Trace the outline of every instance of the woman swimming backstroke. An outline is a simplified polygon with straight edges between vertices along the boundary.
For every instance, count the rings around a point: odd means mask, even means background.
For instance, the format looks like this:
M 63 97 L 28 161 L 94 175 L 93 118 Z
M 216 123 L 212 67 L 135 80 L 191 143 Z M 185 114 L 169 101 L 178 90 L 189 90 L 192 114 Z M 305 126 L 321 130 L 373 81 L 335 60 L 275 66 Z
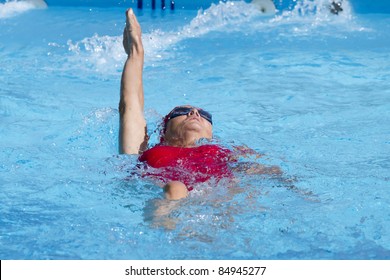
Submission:
M 184 198 L 196 183 L 204 182 L 212 178 L 220 179 L 225 178 L 232 178 L 233 174 L 229 164 L 237 161 L 232 150 L 213 144 L 199 144 L 202 139 L 212 140 L 213 134 L 213 126 L 212 115 L 203 109 L 189 105 L 177 106 L 164 117 L 161 143 L 151 149 L 147 149 L 148 136 L 144 114 L 144 102 L 143 79 L 144 51 L 142 41 L 142 34 L 140 25 L 131 7 L 126 12 L 126 25 L 123 35 L 123 46 L 128 56 L 124 66 L 121 82 L 121 90 L 119 108 L 120 116 L 119 147 L 120 153 L 131 154 L 140 154 L 140 161 L 145 162 L 150 166 L 162 170 L 161 174 L 154 172 L 149 175 L 163 182 L 166 198 L 172 200 Z M 261 166 L 260 173 L 280 172 L 279 168 L 268 170 Z

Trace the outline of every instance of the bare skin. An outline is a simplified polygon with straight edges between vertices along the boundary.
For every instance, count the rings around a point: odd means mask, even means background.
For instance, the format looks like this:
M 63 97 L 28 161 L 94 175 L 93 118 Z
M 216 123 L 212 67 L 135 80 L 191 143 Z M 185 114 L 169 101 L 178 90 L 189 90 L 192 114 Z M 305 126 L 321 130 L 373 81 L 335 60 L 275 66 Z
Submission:
M 123 46 L 128 56 L 125 63 L 122 75 L 119 107 L 120 117 L 119 142 L 119 152 L 126 154 L 139 154 L 147 149 L 148 139 L 146 123 L 144 116 L 144 98 L 143 81 L 144 51 L 142 40 L 142 33 L 140 25 L 132 9 L 131 8 L 126 11 L 126 26 L 123 33 Z M 178 116 L 168 121 L 164 137 L 164 144 L 171 146 L 182 147 L 194 147 L 200 139 L 212 139 L 213 133 L 213 128 L 211 123 L 200 116 L 198 109 L 188 105 L 183 105 L 193 109 L 186 115 Z M 183 182 L 177 181 L 168 181 L 164 186 L 165 197 L 170 200 L 178 200 L 188 196 L 187 186 Z M 260 165 L 254 166 L 241 170 L 250 174 L 255 174 L 282 173 L 278 167 L 267 169 Z M 256 154 L 256 152 L 245 146 L 241 147 L 236 147 L 237 154 L 241 156 L 251 154 Z
M 137 154 L 146 149 L 147 145 L 146 122 L 144 116 L 144 98 L 142 78 L 144 59 L 144 52 L 141 35 L 141 28 L 134 14 L 132 9 L 126 10 L 126 25 L 123 37 L 123 45 L 128 56 L 123 70 L 121 82 L 121 90 L 119 107 L 120 117 L 119 146 L 120 153 L 133 154 Z
M 167 124 L 167 128 L 164 137 L 165 144 L 172 146 L 186 147 L 190 147 L 195 146 L 197 141 L 203 138 L 212 139 L 212 124 L 205 119 L 201 117 L 197 109 L 193 108 L 188 115 L 180 116 L 170 120 Z M 186 105 L 180 107 L 190 107 L 192 106 Z
M 142 34 L 140 25 L 132 9 L 126 10 L 126 25 L 123 35 L 123 42 L 124 48 L 128 56 L 123 71 L 121 82 L 121 91 L 119 107 L 120 117 L 119 146 L 120 153 L 131 154 L 140 154 L 146 149 L 148 137 L 146 127 L 146 121 L 144 117 L 144 100 L 143 81 L 142 77 L 144 61 L 144 51 L 142 41 Z M 166 143 L 173 146 L 192 147 L 200 138 L 212 138 L 212 125 L 199 116 L 198 110 L 194 109 L 188 115 L 175 118 L 169 121 L 167 125 L 167 129 L 164 138 Z M 167 199 L 176 200 L 186 197 L 188 193 L 186 185 L 179 181 L 170 181 L 165 184 L 164 189 Z

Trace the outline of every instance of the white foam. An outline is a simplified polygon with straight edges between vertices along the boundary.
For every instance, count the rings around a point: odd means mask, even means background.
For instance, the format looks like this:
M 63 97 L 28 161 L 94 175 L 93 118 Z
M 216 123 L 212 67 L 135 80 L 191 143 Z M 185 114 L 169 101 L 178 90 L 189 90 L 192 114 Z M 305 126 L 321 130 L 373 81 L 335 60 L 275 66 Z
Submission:
M 293 10 L 279 12 L 276 16 L 265 18 L 256 6 L 243 1 L 221 2 L 217 4 L 212 4 L 207 10 L 199 10 L 197 15 L 190 23 L 175 30 L 164 31 L 160 29 L 156 29 L 149 33 L 142 34 L 146 58 L 146 64 L 168 59 L 173 55 L 172 49 L 180 42 L 189 38 L 198 38 L 214 31 L 230 32 L 239 31 L 245 31 L 245 33 L 272 32 L 279 30 L 277 36 L 311 36 L 316 33 L 327 32 L 321 27 L 328 26 L 333 28 L 326 28 L 332 35 L 334 31 L 363 31 L 361 27 L 353 23 L 353 17 L 350 4 L 343 0 L 343 12 L 336 16 L 330 12 L 329 7 L 331 0 L 298 0 Z M 71 52 L 76 55 L 73 59 L 79 60 L 82 65 L 91 65 L 91 69 L 100 72 L 110 72 L 121 71 L 125 55 L 122 44 L 122 35 L 116 36 L 100 36 L 96 34 L 77 42 L 68 41 L 68 47 Z
M 212 4 L 211 7 L 205 10 L 199 10 L 197 15 L 189 24 L 182 27 L 175 31 L 169 31 L 155 30 L 149 34 L 145 34 L 143 40 L 144 41 L 145 53 L 149 54 L 151 59 L 167 58 L 168 54 L 163 51 L 166 50 L 182 41 L 189 38 L 197 38 L 214 31 L 225 30 L 229 25 L 229 30 L 232 31 L 238 28 L 242 22 L 249 22 L 254 17 L 261 15 L 261 12 L 254 8 L 250 4 L 243 2 L 220 2 L 218 5 Z
M 197 16 L 187 25 L 173 31 L 165 31 L 158 29 L 153 30 L 152 32 L 143 34 L 143 42 L 146 57 L 145 62 L 150 63 L 169 58 L 172 54 L 169 50 L 181 41 L 190 38 L 195 38 L 200 37 L 210 32 L 221 30 L 229 26 L 229 30 L 237 29 L 240 24 L 244 22 L 248 22 L 254 17 L 261 15 L 262 13 L 251 5 L 242 1 L 243 2 L 231 2 L 212 4 L 211 7 L 205 10 L 199 10 Z M 96 33 L 95 35 L 77 42 L 68 41 L 68 49 L 77 56 L 72 58 L 89 64 L 93 64 L 96 71 L 112 72 L 121 68 L 126 55 L 123 49 L 122 42 L 122 35 L 116 36 L 100 36 Z
M 343 11 L 336 15 L 330 12 L 330 6 L 333 0 L 299 0 L 294 7 L 293 10 L 289 10 L 283 11 L 280 15 L 276 16 L 274 20 L 270 21 L 273 23 L 290 23 L 294 22 L 299 23 L 306 26 L 310 30 L 317 27 L 321 26 L 330 25 L 342 25 L 347 26 L 349 22 L 353 21 L 353 15 L 351 5 L 348 1 L 339 0 L 335 2 L 342 2 L 342 7 Z
M 124 62 L 125 55 L 122 44 L 122 36 L 100 36 L 97 34 L 93 35 L 93 36 L 74 43 L 70 40 L 67 42 L 69 51 L 70 51 L 76 56 L 70 57 L 71 63 L 75 63 L 80 66 L 80 64 L 99 72 L 115 71 L 115 69 L 123 66 L 118 64 L 118 62 Z M 107 68 L 108 65 L 111 65 L 111 67 Z
M 351 4 L 347 1 L 339 0 L 334 2 L 342 2 L 342 11 L 336 15 L 330 12 L 330 4 L 334 1 L 330 0 L 300 0 L 292 12 L 283 12 L 279 18 L 275 18 L 275 22 L 297 22 L 295 29 L 290 31 L 292 36 L 312 36 L 317 34 L 323 36 L 344 37 L 346 33 L 361 32 L 368 32 L 369 30 L 361 25 L 353 14 Z
M 0 3 L 0 19 L 3 18 L 7 18 L 12 17 L 33 9 L 40 9 L 47 8 L 47 4 L 42 0 L 23 0 L 25 1 L 17 0 L 8 0 L 4 3 Z

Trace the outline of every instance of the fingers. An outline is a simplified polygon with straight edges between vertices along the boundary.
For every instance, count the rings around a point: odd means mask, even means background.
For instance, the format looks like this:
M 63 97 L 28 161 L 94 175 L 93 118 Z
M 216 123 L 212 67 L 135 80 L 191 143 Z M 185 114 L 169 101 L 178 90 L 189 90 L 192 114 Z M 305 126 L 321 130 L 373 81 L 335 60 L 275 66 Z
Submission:
M 126 25 L 123 36 L 123 43 L 125 50 L 128 55 L 130 55 L 130 53 L 134 51 L 133 48 L 134 46 L 138 51 L 142 50 L 142 33 L 140 25 L 134 13 L 133 9 L 129 8 L 126 12 Z
M 134 13 L 133 12 L 131 8 L 127 10 L 126 11 L 126 27 L 125 27 L 127 31 L 127 32 L 131 32 L 131 18 L 130 20 L 131 16 L 130 13 Z
M 140 29 L 139 28 L 139 24 L 134 13 L 132 8 L 129 8 L 126 12 L 126 19 L 127 17 L 126 23 L 126 27 L 128 30 L 128 32 L 132 32 L 134 28 Z
M 126 12 L 126 27 L 125 27 L 128 33 L 132 35 L 129 36 L 140 36 L 141 34 L 141 28 L 139 23 L 132 9 L 130 7 Z M 131 34 L 134 33 L 136 34 Z

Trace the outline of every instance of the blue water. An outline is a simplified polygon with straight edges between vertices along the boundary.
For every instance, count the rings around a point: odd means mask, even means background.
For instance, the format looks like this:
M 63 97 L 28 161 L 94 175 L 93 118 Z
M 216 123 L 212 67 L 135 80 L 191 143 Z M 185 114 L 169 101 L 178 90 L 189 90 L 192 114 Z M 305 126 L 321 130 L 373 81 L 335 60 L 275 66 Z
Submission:
M 75 7 L 17 8 L 15 13 L 3 3 L 0 7 L 0 188 L 0 259 L 390 259 L 390 139 L 389 132 L 390 110 L 390 14 L 359 14 L 348 5 L 340 16 L 331 15 L 322 5 L 323 1 L 306 1 L 289 10 L 279 10 L 275 16 L 264 17 L 252 6 L 244 2 L 219 3 L 203 10 L 137 11 L 146 51 L 144 76 L 146 115 L 152 145 L 157 142 L 159 122 L 164 114 L 177 104 L 193 104 L 213 112 L 215 139 L 226 146 L 247 145 L 263 155 L 262 159 L 248 158 L 244 161 L 280 166 L 284 173 L 283 180 L 266 176 L 237 174 L 238 185 L 210 182 L 196 188 L 187 199 L 174 203 L 164 202 L 161 188 L 133 172 L 138 160 L 133 156 L 118 155 L 118 109 L 120 77 L 125 56 L 121 46 L 121 35 L 124 24 L 124 7 Z M 156 210 L 171 209 L 165 214 L 156 214 Z

